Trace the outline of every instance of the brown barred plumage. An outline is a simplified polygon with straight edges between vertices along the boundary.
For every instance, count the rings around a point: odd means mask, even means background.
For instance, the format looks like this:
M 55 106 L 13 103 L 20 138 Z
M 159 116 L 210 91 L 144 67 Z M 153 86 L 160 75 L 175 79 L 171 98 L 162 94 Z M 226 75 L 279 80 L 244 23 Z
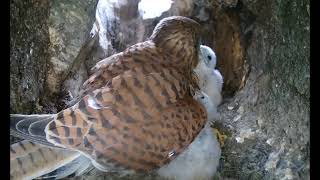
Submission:
M 161 20 L 148 40 L 130 47 L 123 52 L 114 55 L 99 62 L 92 70 L 92 75 L 84 84 L 81 98 L 76 104 L 52 116 L 52 120 L 43 128 L 48 142 L 52 145 L 81 152 L 92 159 L 94 165 L 102 171 L 116 171 L 126 169 L 146 172 L 160 167 L 169 162 L 189 145 L 204 126 L 207 118 L 206 109 L 192 98 L 193 91 L 198 88 L 196 79 L 193 72 L 198 62 L 199 40 L 199 24 L 188 18 L 175 16 Z M 13 131 L 18 125 L 14 122 Z M 27 137 L 28 134 L 21 134 Z
M 15 178 L 20 180 L 25 179 L 30 179 L 38 177 L 46 173 L 48 173 L 70 162 L 80 156 L 80 153 L 59 148 L 48 148 L 48 147 L 24 140 L 15 144 L 11 145 L 10 150 L 10 179 L 14 180 Z

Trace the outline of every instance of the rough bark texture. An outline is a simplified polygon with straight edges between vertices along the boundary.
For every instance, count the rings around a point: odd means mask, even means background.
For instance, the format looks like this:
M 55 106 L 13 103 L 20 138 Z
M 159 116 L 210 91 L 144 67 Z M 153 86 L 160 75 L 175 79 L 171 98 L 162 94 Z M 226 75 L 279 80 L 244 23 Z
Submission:
M 45 81 L 47 64 L 49 57 L 49 44 L 50 44 L 48 28 L 49 6 L 49 1 L 45 0 L 37 0 L 27 1 L 11 0 L 10 3 L 10 109 L 11 113 L 33 113 L 37 112 L 39 102 L 43 93 L 43 88 Z
M 310 137 L 309 128 L 310 97 L 309 44 L 310 40 L 309 21 L 309 1 L 297 1 L 281 0 L 279 1 L 238 1 L 237 11 L 239 11 L 241 34 L 245 39 L 246 56 L 251 70 L 244 88 L 220 107 L 221 121 L 231 132 L 231 137 L 222 151 L 224 155 L 224 167 L 221 171 L 222 177 L 231 177 L 237 179 L 248 179 L 252 178 L 265 179 L 309 179 L 309 141 Z M 255 18 L 252 24 L 246 25 L 248 13 Z
M 114 53 L 121 51 L 128 46 L 144 40 L 151 34 L 153 28 L 161 18 L 171 15 L 181 15 L 190 16 L 200 22 L 203 27 L 203 43 L 215 49 L 218 61 L 218 68 L 222 73 L 225 82 L 223 90 L 224 100 L 219 109 L 221 116 L 215 125 L 228 136 L 222 151 L 221 165 L 215 179 L 309 179 L 309 155 L 310 135 L 309 131 L 310 93 L 310 81 L 309 44 L 310 40 L 309 11 L 310 4 L 308 0 L 193 0 L 175 0 L 170 10 L 164 13 L 158 18 L 143 20 L 137 12 L 137 1 L 131 1 L 121 0 L 116 3 L 110 0 L 104 0 L 104 3 L 115 3 L 110 6 L 105 6 L 100 0 L 97 9 L 96 16 L 100 18 L 99 40 L 94 44 L 92 53 L 88 57 L 85 63 L 89 69 L 97 61 Z M 55 11 L 50 10 L 48 1 L 21 1 L 11 0 L 10 43 L 11 47 L 10 68 L 11 90 L 10 94 L 11 102 L 10 107 L 12 112 L 37 113 L 36 106 L 43 94 L 44 80 L 48 75 L 45 69 L 54 67 L 52 58 L 57 57 L 64 67 L 63 71 L 68 68 L 78 54 L 85 41 L 84 33 L 90 30 L 95 14 L 92 10 L 93 4 L 70 2 L 67 9 L 63 4 L 59 5 Z M 78 179 L 146 179 L 154 179 L 151 175 L 147 177 L 139 175 L 135 177 L 127 176 L 120 178 L 116 175 L 112 175 L 99 172 L 92 172 Z M 62 81 L 58 80 L 56 85 L 75 94 L 86 75 L 84 64 L 81 70 L 75 74 L 76 80 L 72 83 L 61 85 Z M 49 40 L 48 22 L 49 14 L 56 11 L 61 13 L 54 13 L 59 19 L 55 27 L 63 41 L 55 41 L 55 46 L 49 46 L 52 41 L 52 32 Z M 74 4 L 81 13 L 81 8 L 90 7 L 80 24 L 84 28 L 80 30 L 75 24 L 67 26 L 63 23 L 70 23 L 67 17 L 73 12 Z M 49 56 L 48 52 L 50 48 L 54 51 L 53 56 Z M 57 93 L 62 90 L 57 88 Z M 58 27 L 62 27 L 61 32 Z M 75 51 L 70 52 L 70 48 Z
M 83 51 L 87 51 L 91 49 L 92 45 L 88 48 L 85 44 L 89 42 L 90 37 L 90 33 L 95 17 L 95 8 L 98 1 L 94 0 L 89 1 L 85 0 L 81 1 L 63 1 L 59 0 L 51 1 L 44 1 L 30 0 L 26 1 L 10 0 L 10 6 L 11 10 L 10 33 L 10 46 L 11 50 L 10 63 L 10 89 L 10 109 L 12 113 L 33 113 L 56 112 L 64 107 L 64 99 L 68 91 L 72 96 L 76 96 L 82 84 L 87 77 L 87 70 L 83 63 L 77 69 L 77 73 L 71 74 L 73 76 L 67 76 L 75 63 L 79 58 L 86 59 L 78 55 Z
M 90 31 L 94 22 L 95 16 L 94 16 L 97 0 L 72 0 L 68 1 L 56 0 L 51 3 L 49 22 L 50 50 L 51 54 L 49 64 L 48 74 L 46 84 L 47 96 L 51 100 L 60 101 L 55 97 L 60 97 L 61 91 L 68 91 L 71 96 L 77 96 L 81 86 L 87 78 L 87 71 L 84 62 L 85 57 L 80 57 L 83 58 L 81 65 L 77 69 L 77 73 L 73 74 L 72 76 L 68 77 L 70 71 L 73 67 L 75 61 L 79 60 L 79 54 L 83 51 L 88 51 L 82 47 L 86 47 L 86 43 L 88 43 L 90 36 Z M 92 49 L 90 45 L 88 49 Z M 56 110 L 60 110 L 58 106 Z M 55 109 L 55 106 L 51 107 Z

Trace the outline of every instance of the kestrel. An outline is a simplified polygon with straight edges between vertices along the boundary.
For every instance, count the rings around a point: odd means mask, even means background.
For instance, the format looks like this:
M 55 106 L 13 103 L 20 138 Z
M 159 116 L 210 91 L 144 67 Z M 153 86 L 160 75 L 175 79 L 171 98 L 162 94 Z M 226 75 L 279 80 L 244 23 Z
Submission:
M 44 145 L 49 149 L 61 148 L 56 151 L 71 151 L 75 159 L 82 155 L 88 158 L 97 169 L 108 172 L 131 170 L 141 172 L 149 172 L 159 168 L 173 160 L 179 154 L 183 152 L 205 126 L 207 119 L 206 109 L 197 100 L 193 99 L 193 93 L 199 89 L 196 75 L 192 70 L 198 65 L 200 25 L 195 21 L 185 17 L 175 16 L 163 19 L 158 23 L 149 39 L 144 42 L 133 45 L 122 52 L 109 57 L 97 63 L 90 78 L 84 84 L 82 94 L 74 105 L 55 114 L 35 115 L 10 115 L 11 134 L 27 140 L 38 146 Z M 22 158 L 16 157 L 17 166 L 25 171 L 19 171 L 10 170 L 12 179 L 26 178 L 28 179 L 38 177 L 39 173 L 32 176 L 26 176 L 28 167 L 23 165 Z M 18 152 L 11 150 L 11 158 Z M 37 163 L 30 158 L 31 164 Z
M 176 177 L 174 179 L 210 179 L 216 171 L 220 159 L 221 151 L 219 144 L 215 135 L 209 126 L 209 122 L 208 121 L 205 127 L 188 147 L 185 151 L 178 155 L 176 159 L 172 161 L 168 164 L 160 168 L 157 172 L 160 176 L 168 178 Z M 34 144 L 27 141 L 23 141 L 12 146 L 15 151 L 19 151 L 19 155 L 15 154 L 11 156 L 12 160 L 12 164 L 11 169 L 19 169 L 22 175 L 21 169 L 17 162 L 17 156 L 28 162 L 26 159 L 29 159 L 29 163 L 24 163 L 24 169 L 30 166 L 30 159 L 39 158 L 40 156 L 40 161 L 38 161 L 32 169 L 29 168 L 27 173 L 32 177 L 32 173 L 37 172 L 37 169 L 41 169 L 41 172 L 49 172 L 53 169 L 56 169 L 52 176 L 58 179 L 65 177 L 73 173 L 77 176 L 83 173 L 91 164 L 86 157 L 82 156 L 77 152 L 54 148 L 50 148 L 43 146 Z M 208 113 L 208 120 L 213 120 L 216 112 L 216 107 L 211 100 L 205 93 L 198 91 L 194 97 L 197 100 L 205 107 Z M 201 47 L 200 62 L 202 61 L 210 61 L 207 55 L 207 51 Z M 200 77 L 207 76 L 211 76 L 211 74 L 204 74 L 204 73 L 203 69 L 198 69 L 205 67 L 197 65 L 196 71 L 201 72 Z M 221 92 L 221 87 L 217 84 L 211 88 L 217 87 L 217 91 Z M 200 91 L 203 90 L 205 84 L 202 84 Z M 69 158 L 65 157 L 66 152 L 69 156 Z M 212 67 L 206 65 L 207 69 Z M 30 149 L 27 151 L 23 150 L 25 149 Z M 84 163 L 88 166 L 83 166 Z M 57 168 L 62 165 L 63 167 Z M 59 157 L 58 154 L 62 154 Z M 50 162 L 52 163 L 47 163 L 46 161 Z

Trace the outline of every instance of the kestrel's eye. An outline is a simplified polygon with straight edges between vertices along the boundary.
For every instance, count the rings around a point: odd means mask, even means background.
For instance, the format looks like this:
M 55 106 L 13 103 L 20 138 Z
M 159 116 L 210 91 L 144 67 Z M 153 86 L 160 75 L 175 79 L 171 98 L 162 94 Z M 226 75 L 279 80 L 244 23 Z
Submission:
M 210 55 L 207 56 L 207 57 L 209 60 L 210 61 L 212 59 Z
M 206 97 L 202 96 L 201 99 L 204 99 Z

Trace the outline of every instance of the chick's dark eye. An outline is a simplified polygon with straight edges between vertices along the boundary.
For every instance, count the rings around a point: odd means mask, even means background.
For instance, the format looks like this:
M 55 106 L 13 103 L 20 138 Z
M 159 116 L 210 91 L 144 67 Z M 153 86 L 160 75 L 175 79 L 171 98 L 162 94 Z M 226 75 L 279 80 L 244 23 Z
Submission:
M 202 96 L 201 95 L 201 99 L 204 99 L 206 97 Z
M 212 59 L 211 56 L 207 56 L 207 57 L 210 61 Z

